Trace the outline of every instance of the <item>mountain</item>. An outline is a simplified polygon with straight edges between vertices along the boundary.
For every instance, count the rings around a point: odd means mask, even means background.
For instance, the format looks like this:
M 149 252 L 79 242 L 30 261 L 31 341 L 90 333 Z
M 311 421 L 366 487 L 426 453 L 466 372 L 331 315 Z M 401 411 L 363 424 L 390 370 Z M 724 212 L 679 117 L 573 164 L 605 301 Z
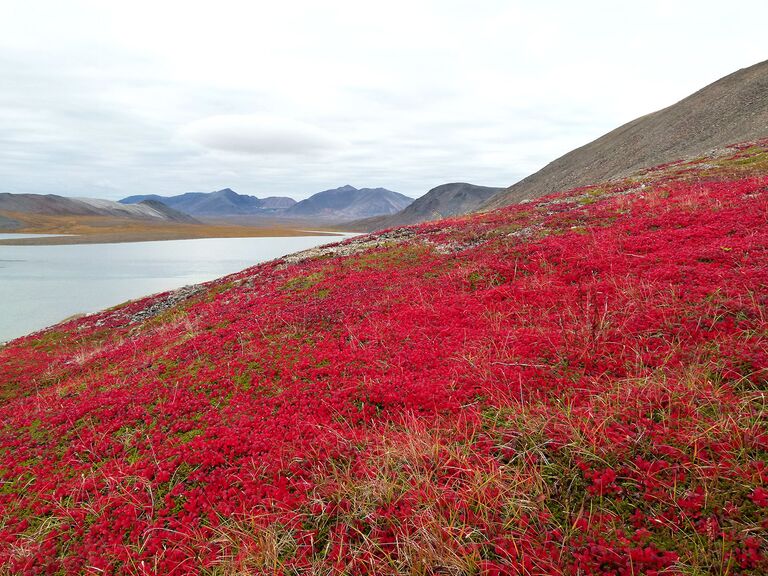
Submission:
M 285 216 L 291 218 L 332 220 L 340 222 L 370 217 L 395 214 L 410 204 L 414 200 L 405 195 L 382 188 L 366 188 L 358 189 L 348 184 L 339 188 L 319 192 L 306 199 L 299 202 L 284 212 Z
M 732 143 L 756 139 L 768 136 L 768 60 L 731 74 L 711 84 L 672 106 L 636 119 L 581 147 L 555 160 L 540 170 L 496 195 L 481 207 L 485 210 L 500 207 L 568 188 L 596 183 L 603 180 L 625 176 L 640 169 L 684 158 L 692 158 Z
M 273 196 L 261 199 L 261 209 L 267 211 L 281 211 L 289 208 L 297 203 L 295 199 L 288 197 L 279 197 Z
M 718 152 L 703 159 L 505 209 L 358 237 L 271 261 L 202 285 L 150 296 L 63 323 L 0 346 L 0 571 L 4 574 L 248 574 L 515 575 L 768 574 L 768 466 L 766 391 L 768 387 L 768 145 L 768 140 Z
M 19 228 L 23 227 L 23 223 L 17 220 L 10 218 L 6 216 L 0 215 L 0 230 L 9 231 L 15 230 Z
M 164 220 L 169 222 L 182 223 L 199 223 L 196 219 L 185 213 L 170 207 L 161 202 L 150 199 L 128 206 L 113 201 L 87 198 L 79 198 L 78 200 L 92 207 L 105 215 L 118 216 L 122 216 L 134 218 L 148 218 Z
M 397 213 L 389 216 L 382 216 L 350 222 L 346 227 L 350 229 L 369 231 L 377 230 L 435 220 L 461 215 L 474 211 L 484 202 L 504 189 L 502 188 L 486 187 L 465 183 L 450 183 L 438 186 L 432 189 L 423 196 L 419 197 L 404 209 Z
M 221 190 L 209 193 L 193 192 L 167 197 L 156 195 L 140 195 L 130 196 L 119 201 L 123 204 L 132 204 L 149 199 L 156 201 L 191 215 L 198 216 L 216 217 L 262 215 L 281 212 L 294 205 L 297 201 L 287 197 L 269 197 L 261 199 L 255 196 L 239 194 L 228 187 Z
M 155 201 L 143 201 L 133 205 L 125 205 L 114 201 L 90 198 L 74 198 L 55 195 L 21 194 L 0 193 L 0 211 L 5 212 L 57 216 L 107 216 L 112 217 L 183 223 L 197 223 L 195 219 L 188 215 Z M 5 214 L 6 219 L 10 216 Z
M 170 197 L 155 195 L 137 195 L 121 199 L 120 203 L 129 205 L 149 199 L 163 203 L 173 208 L 195 216 L 227 218 L 254 216 L 267 216 L 288 219 L 309 219 L 338 222 L 373 216 L 394 214 L 412 202 L 411 198 L 382 188 L 370 189 L 357 189 L 351 186 L 345 186 L 337 189 L 320 192 L 300 202 L 288 197 L 269 197 L 261 199 L 253 196 L 239 194 L 229 188 L 209 193 L 192 192 Z

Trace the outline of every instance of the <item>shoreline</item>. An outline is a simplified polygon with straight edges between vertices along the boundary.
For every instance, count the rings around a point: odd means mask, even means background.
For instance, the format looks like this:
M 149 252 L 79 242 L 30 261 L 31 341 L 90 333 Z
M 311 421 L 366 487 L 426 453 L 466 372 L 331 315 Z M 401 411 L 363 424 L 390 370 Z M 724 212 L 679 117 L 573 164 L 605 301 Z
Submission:
M 117 230 L 100 233 L 89 232 L 77 234 L 65 234 L 54 231 L 29 230 L 8 232 L 2 234 L 19 234 L 18 238 L 0 238 L 0 246 L 69 245 L 130 243 L 143 242 L 224 238 L 274 238 L 319 236 L 338 237 L 343 236 L 345 232 L 333 230 L 303 230 L 288 228 L 257 228 L 230 226 L 204 226 L 198 229 L 176 228 L 149 230 Z M 46 236 L 29 236 L 32 234 L 45 234 Z
M 231 222 L 219 220 L 200 221 L 195 223 L 88 215 L 58 215 L 0 211 L 0 215 L 20 224 L 12 229 L 0 229 L 0 245 L 62 245 L 127 243 L 151 241 L 223 238 L 240 238 L 316 236 L 338 236 L 342 231 L 327 228 L 323 223 L 312 221 L 288 221 L 268 220 L 248 222 Z M 18 238 L 1 238 L 11 234 L 19 234 Z M 45 235 L 35 237 L 29 235 Z
M 300 234 L 260 237 L 198 238 L 188 239 L 202 241 L 202 247 L 197 241 L 186 245 L 172 242 L 147 246 L 145 242 L 125 242 L 111 246 L 92 243 L 92 248 L 84 248 L 82 244 L 47 248 L 43 246 L 31 249 L 0 246 L 0 259 L 0 268 L 5 280 L 0 285 L 0 338 L 0 349 L 6 343 L 52 327 L 78 316 L 92 314 L 129 301 L 214 281 L 275 259 L 285 258 L 321 246 L 338 242 L 350 236 L 346 234 L 333 235 L 329 233 L 311 235 L 304 231 Z M 213 250 L 205 248 L 213 241 L 217 247 Z M 53 238 L 31 238 L 28 240 L 57 240 Z

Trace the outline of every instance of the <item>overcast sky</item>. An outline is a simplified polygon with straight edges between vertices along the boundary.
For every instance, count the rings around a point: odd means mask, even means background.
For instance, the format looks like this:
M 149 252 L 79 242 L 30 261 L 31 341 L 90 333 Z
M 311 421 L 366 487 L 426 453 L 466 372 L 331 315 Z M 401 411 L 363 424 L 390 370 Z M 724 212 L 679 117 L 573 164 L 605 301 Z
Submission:
M 287 195 L 300 199 L 318 191 L 347 184 L 362 187 L 386 187 L 415 197 L 442 183 L 461 180 L 483 185 L 508 186 L 564 153 L 636 117 L 671 104 L 724 75 L 768 58 L 765 40 L 768 4 L 763 0 L 732 3 L 697 1 L 404 1 L 148 1 L 0 0 L 0 192 L 50 193 L 118 199 L 129 194 L 207 191 L 228 187 L 256 196 Z

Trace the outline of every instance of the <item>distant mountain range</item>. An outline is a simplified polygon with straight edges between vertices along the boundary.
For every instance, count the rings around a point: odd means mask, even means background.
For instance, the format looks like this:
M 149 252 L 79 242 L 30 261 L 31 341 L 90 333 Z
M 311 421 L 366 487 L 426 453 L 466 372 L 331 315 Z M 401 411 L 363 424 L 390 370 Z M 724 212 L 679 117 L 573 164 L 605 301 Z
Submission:
M 299 202 L 285 211 L 285 217 L 345 221 L 376 216 L 395 214 L 412 203 L 414 199 L 399 193 L 382 188 L 366 188 L 358 189 L 348 184 L 339 188 L 319 192 L 306 199 Z
M 20 228 L 18 213 L 33 213 L 55 215 L 103 215 L 177 222 L 197 222 L 196 218 L 228 219 L 246 224 L 260 218 L 315 221 L 330 224 L 342 224 L 348 229 L 370 231 L 493 209 L 569 188 L 627 176 L 644 168 L 679 159 L 698 157 L 734 142 L 754 140 L 768 135 L 768 65 L 766 61 L 730 74 L 671 106 L 636 119 L 555 160 L 540 170 L 508 188 L 493 188 L 464 183 L 450 183 L 435 187 L 417 200 L 383 188 L 358 188 L 348 185 L 317 193 L 299 203 L 288 197 L 259 197 L 240 194 L 229 188 L 207 193 L 192 192 L 175 196 L 133 195 L 116 202 L 82 198 L 68 198 L 56 195 L 0 194 L 0 230 Z
M 156 195 L 138 195 L 130 196 L 119 201 L 122 204 L 130 205 L 149 200 L 157 201 L 182 212 L 195 216 L 218 217 L 234 216 L 267 215 L 282 212 L 297 203 L 294 199 L 287 197 L 269 197 L 261 199 L 255 196 L 239 194 L 228 187 L 227 188 L 209 193 L 191 192 L 168 197 Z
M 192 192 L 175 196 L 141 195 L 131 196 L 118 201 L 123 204 L 129 205 L 150 200 L 161 202 L 172 208 L 197 217 L 213 217 L 222 218 L 252 216 L 264 216 L 330 222 L 340 222 L 369 217 L 395 214 L 413 202 L 413 198 L 382 188 L 366 188 L 358 189 L 349 185 L 338 188 L 319 192 L 306 199 L 299 202 L 287 197 L 270 197 L 262 199 L 255 196 L 239 194 L 229 188 L 209 193 Z
M 641 169 L 672 161 L 701 156 L 732 143 L 754 140 L 768 136 L 768 60 L 725 76 L 675 104 L 659 111 L 638 118 L 555 160 L 540 170 L 492 197 L 481 209 L 487 210 L 517 203 L 524 200 L 575 187 L 598 183 L 605 180 L 626 176 Z
M 636 119 L 553 161 L 542 169 L 508 188 L 493 188 L 464 183 L 453 183 L 437 186 L 416 200 L 384 188 L 356 188 L 350 185 L 319 192 L 299 202 L 287 197 L 259 197 L 237 193 L 229 188 L 207 193 L 192 192 L 174 196 L 133 195 L 116 202 L 82 198 L 68 198 L 54 195 L 0 194 L 0 229 L 9 230 L 20 227 L 18 213 L 101 215 L 196 223 L 196 218 L 227 219 L 243 223 L 262 218 L 311 221 L 328 224 L 339 224 L 352 230 L 370 231 L 433 220 L 501 207 L 568 188 L 626 176 L 644 168 L 679 159 L 697 157 L 734 142 L 756 139 L 768 135 L 768 65 L 766 61 L 728 75 L 669 107 Z
M 437 220 L 465 214 L 474 211 L 484 202 L 505 188 L 479 186 L 467 183 L 448 183 L 433 188 L 423 196 L 418 198 L 402 210 L 394 214 L 363 219 L 348 223 L 346 228 L 362 231 L 371 231 L 418 223 L 431 220 Z
M 196 219 L 159 202 L 148 200 L 132 205 L 126 205 L 108 200 L 89 198 L 73 198 L 54 195 L 22 194 L 0 193 L 0 225 L 0 229 L 12 230 L 21 226 L 20 215 L 29 214 L 36 214 L 52 216 L 101 216 L 182 223 L 199 223 Z

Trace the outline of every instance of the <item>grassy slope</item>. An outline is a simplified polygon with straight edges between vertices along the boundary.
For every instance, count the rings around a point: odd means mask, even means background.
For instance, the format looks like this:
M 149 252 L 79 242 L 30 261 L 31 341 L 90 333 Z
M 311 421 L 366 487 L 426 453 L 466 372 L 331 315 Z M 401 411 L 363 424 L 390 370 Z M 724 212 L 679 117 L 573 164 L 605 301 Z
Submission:
M 52 328 L 0 348 L 0 564 L 9 573 L 237 574 L 241 573 L 514 574 L 765 574 L 768 521 L 766 402 L 768 302 L 768 142 L 731 149 L 725 156 L 662 167 L 628 180 L 572 191 L 492 213 L 391 231 L 268 263 L 208 284 L 199 292 L 155 296 Z
M 0 240 L 0 244 L 24 245 L 102 243 L 201 238 L 271 237 L 294 236 L 304 236 L 308 233 L 296 227 L 266 222 L 259 225 L 237 225 L 220 223 L 200 224 L 193 224 L 169 222 L 155 222 L 139 219 L 98 216 L 56 216 L 5 211 L 0 214 L 22 223 L 22 226 L 10 231 L 14 233 L 37 234 L 63 234 L 71 236 L 52 238 L 33 238 Z M 316 229 L 307 223 L 306 228 Z

